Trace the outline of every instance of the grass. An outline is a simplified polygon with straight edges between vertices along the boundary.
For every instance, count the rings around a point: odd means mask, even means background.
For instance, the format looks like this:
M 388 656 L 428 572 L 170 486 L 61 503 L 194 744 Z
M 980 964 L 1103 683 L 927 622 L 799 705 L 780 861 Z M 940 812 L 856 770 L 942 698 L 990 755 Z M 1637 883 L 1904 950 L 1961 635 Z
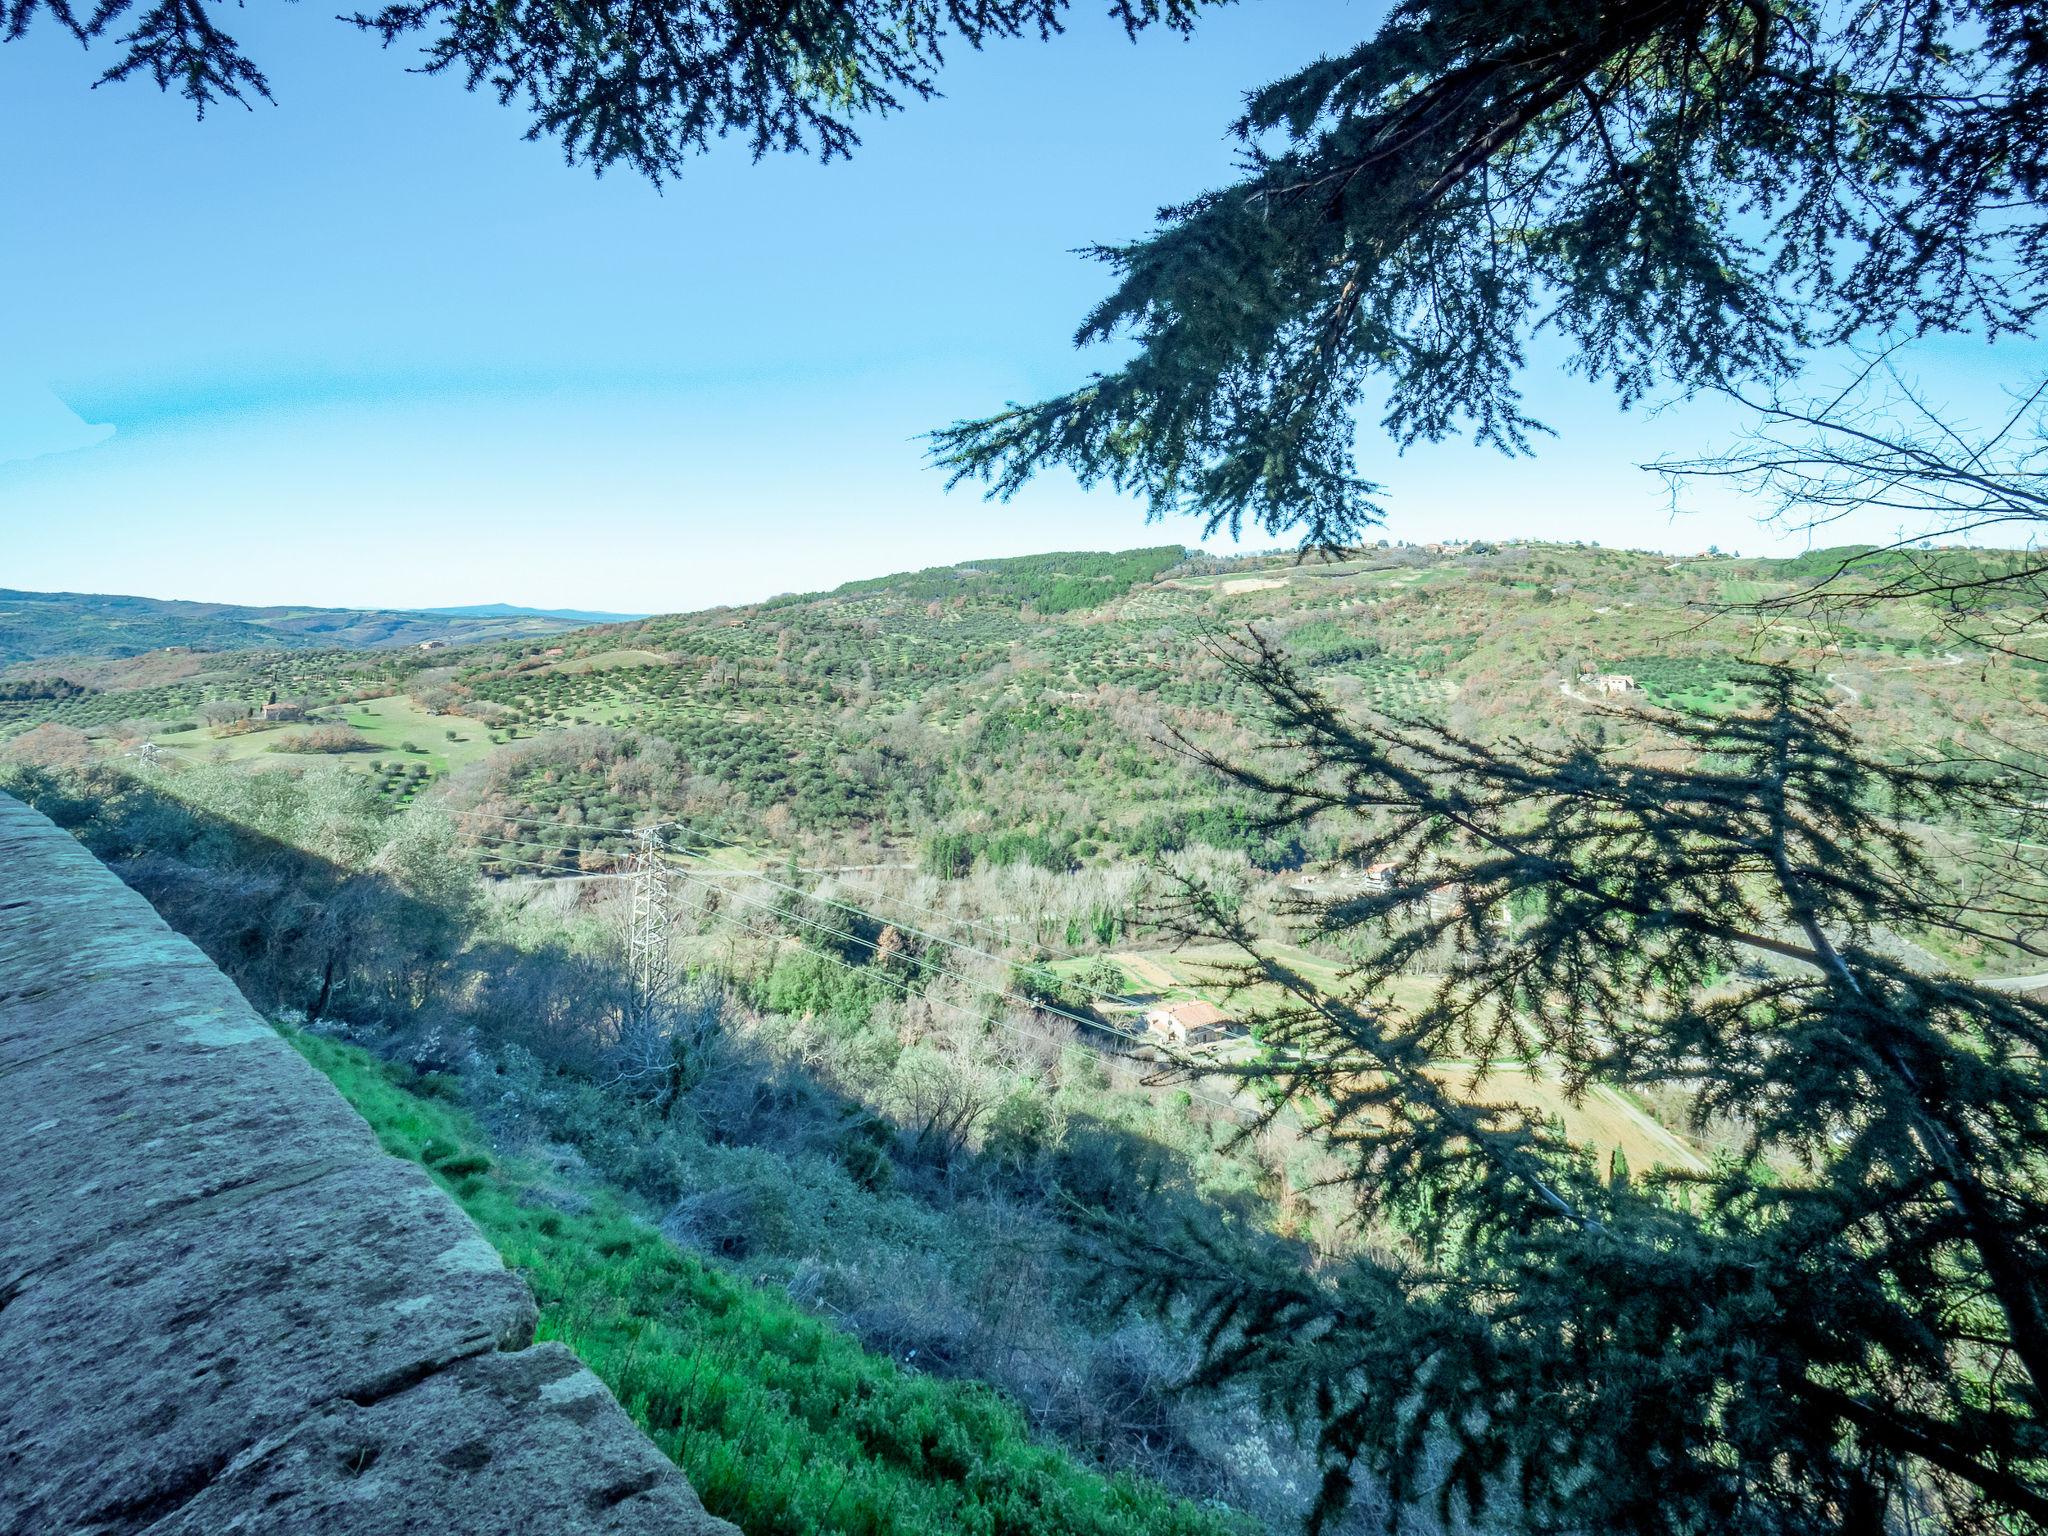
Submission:
M 1573 1103 L 1551 1073 L 1519 1063 L 1495 1062 L 1475 1089 L 1472 1083 L 1473 1062 L 1444 1062 L 1432 1067 L 1432 1075 L 1469 1102 L 1511 1104 L 1560 1122 L 1567 1137 L 1603 1160 L 1617 1148 L 1638 1169 L 1657 1167 L 1700 1168 L 1702 1162 L 1693 1150 L 1618 1091 L 1598 1084 Z M 1217 968 L 1239 958 L 1233 949 L 1218 945 L 1152 951 L 1132 956 L 1174 979 L 1168 998 L 1203 997 L 1241 1015 L 1284 1006 L 1290 1000 L 1275 987 L 1260 985 L 1231 998 L 1217 984 Z M 1295 946 L 1273 943 L 1267 950 L 1316 987 L 1334 994 L 1343 990 L 1343 967 Z M 1438 983 L 1420 975 L 1393 977 L 1385 993 L 1397 1006 L 1417 1010 L 1428 1003 Z M 1159 990 L 1119 960 L 1132 991 L 1143 996 Z M 1052 962 L 1064 974 L 1080 974 L 1093 960 Z
M 495 1158 L 472 1120 L 434 1093 L 439 1083 L 336 1042 L 286 1029 L 285 1036 L 365 1117 L 388 1152 L 421 1164 L 462 1205 L 505 1259 L 530 1284 L 540 1308 L 539 1337 L 565 1342 L 603 1379 L 650 1438 L 687 1472 L 706 1508 L 755 1536 L 842 1532 L 854 1536 L 1222 1536 L 1250 1528 L 1123 1475 L 1106 1475 L 1035 1439 L 1013 1405 L 984 1386 L 909 1373 L 773 1293 L 744 1286 L 672 1245 L 611 1197 L 551 1205 L 546 1179 L 515 1161 Z
M 436 715 L 420 707 L 411 698 L 397 694 L 346 706 L 345 720 L 381 751 L 399 751 L 406 741 L 425 751 L 407 755 L 408 759 L 425 762 L 436 776 L 487 756 L 493 748 L 487 729 L 481 722 L 464 717 Z M 460 739 L 450 742 L 446 733 L 452 728 Z
M 1754 604 L 1788 591 L 1784 583 L 1762 581 L 1748 578 L 1724 577 L 1715 580 L 1717 601 L 1733 605 Z
M 396 755 L 408 763 L 424 763 L 435 777 L 487 756 L 493 748 L 486 726 L 467 717 L 434 715 L 404 695 L 390 695 L 340 707 L 346 724 L 359 732 L 375 752 Z M 205 727 L 160 735 L 156 743 L 203 761 L 246 762 L 258 767 L 321 761 L 350 762 L 363 754 L 336 755 L 317 753 L 273 752 L 272 747 L 309 727 L 301 724 L 287 724 L 218 739 Z M 422 750 L 403 752 L 406 742 Z M 454 730 L 460 740 L 447 740 L 448 731 Z

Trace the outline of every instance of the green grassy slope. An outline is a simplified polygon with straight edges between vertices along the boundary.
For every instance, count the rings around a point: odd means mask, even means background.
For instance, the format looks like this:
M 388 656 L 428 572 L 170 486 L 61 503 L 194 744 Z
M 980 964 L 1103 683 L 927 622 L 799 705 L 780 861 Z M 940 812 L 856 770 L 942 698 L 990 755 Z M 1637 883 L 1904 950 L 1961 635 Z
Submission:
M 755 1536 L 843 1533 L 853 1536 L 1220 1536 L 1247 1528 L 1131 1478 L 1105 1476 L 1034 1440 L 1016 1410 L 985 1387 L 909 1373 L 772 1293 L 741 1285 L 673 1246 L 609 1197 L 592 1200 L 551 1188 L 535 1170 L 494 1158 L 473 1121 L 432 1094 L 433 1085 L 360 1050 L 301 1032 L 285 1035 L 357 1107 L 390 1153 L 422 1164 L 463 1206 L 510 1265 L 527 1279 L 540 1306 L 540 1337 L 563 1340 L 604 1380 L 651 1438 L 686 1470 L 707 1508 Z

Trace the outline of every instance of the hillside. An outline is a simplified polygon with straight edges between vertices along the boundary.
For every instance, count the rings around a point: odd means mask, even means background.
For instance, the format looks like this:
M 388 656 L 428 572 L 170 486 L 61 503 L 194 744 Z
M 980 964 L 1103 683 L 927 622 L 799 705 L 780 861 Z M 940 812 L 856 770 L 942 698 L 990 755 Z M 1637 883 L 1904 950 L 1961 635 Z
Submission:
M 393 809 L 424 799 L 448 804 L 488 872 L 505 877 L 604 871 L 627 852 L 632 827 L 673 819 L 696 841 L 760 859 L 890 867 L 955 881 L 982 869 L 1117 870 L 1196 848 L 1241 858 L 1268 881 L 1315 861 L 1326 848 L 1259 827 L 1257 811 L 1171 747 L 1179 737 L 1243 751 L 1254 741 L 1249 701 L 1214 654 L 1217 641 L 1255 625 L 1346 706 L 1368 715 L 1428 716 L 1482 739 L 1553 742 L 1581 730 L 1627 733 L 1600 705 L 1726 710 L 1742 704 L 1746 667 L 1770 659 L 1804 669 L 1859 735 L 1898 760 L 1946 752 L 2037 753 L 2048 740 L 2048 670 L 2020 659 L 1958 652 L 1934 610 L 1900 603 L 1831 621 L 1730 607 L 1795 592 L 1860 550 L 1817 551 L 1788 562 L 1525 544 L 1373 547 L 1342 560 L 1202 556 L 1171 546 L 1114 553 L 1063 553 L 923 569 L 757 604 L 423 650 L 393 642 L 422 624 L 507 626 L 554 621 L 235 609 L 105 598 L 23 602 L 42 659 L 0 684 L 0 739 L 41 728 L 17 750 L 75 761 L 148 743 L 164 760 L 265 768 L 340 764 Z M 266 648 L 163 652 L 95 664 L 55 655 L 85 626 L 100 642 L 133 602 L 144 613 Z M 317 645 L 337 633 L 384 640 L 369 650 Z
M 138 636 L 157 637 L 153 619 L 225 637 L 215 654 L 65 673 L 93 691 L 18 684 L 0 702 L 0 734 L 48 723 L 102 733 L 135 721 L 166 750 L 220 760 L 299 761 L 288 729 L 220 734 L 192 717 L 292 699 L 361 734 L 360 766 L 406 797 L 460 769 L 459 797 L 566 822 L 552 849 L 530 839 L 519 856 L 564 865 L 621 846 L 619 828 L 654 815 L 687 815 L 705 837 L 850 848 L 955 870 L 984 857 L 1064 868 L 1199 844 L 1242 849 L 1269 867 L 1298 862 L 1302 851 L 1263 845 L 1225 796 L 1190 789 L 1186 767 L 1156 745 L 1172 729 L 1231 727 L 1243 705 L 1206 646 L 1249 623 L 1281 638 L 1303 666 L 1358 709 L 1431 715 L 1484 736 L 1551 738 L 1590 708 L 1575 682 L 1583 673 L 1627 676 L 1641 705 L 1730 708 L 1746 663 L 1773 658 L 1807 667 L 1865 733 L 1903 752 L 1960 741 L 2039 745 L 2048 673 L 2017 660 L 1956 654 L 1930 612 L 1902 605 L 1825 629 L 1789 616 L 1731 614 L 1723 606 L 1786 593 L 1838 562 L 1828 550 L 1787 562 L 1665 556 L 1573 546 L 1378 548 L 1341 561 L 1192 557 L 1179 548 L 1041 556 L 921 570 L 754 605 L 471 643 L 442 653 L 350 655 L 335 642 L 393 647 L 434 621 L 415 616 L 235 609 L 123 599 L 10 600 L 46 662 L 106 639 L 136 604 Z M 552 773 L 549 738 L 582 727 L 631 733 L 662 766 L 627 789 L 599 785 L 603 772 Z M 597 747 L 600 761 L 633 749 L 623 737 Z M 260 642 L 271 655 L 232 655 Z
M 125 658 L 169 648 L 208 652 L 274 649 L 357 649 L 394 648 L 433 642 L 452 646 L 571 630 L 591 620 L 579 616 L 502 608 L 432 612 L 292 606 L 257 607 L 103 594 L 47 593 L 0 589 L 0 666 L 62 658 Z
M 954 880 L 980 869 L 1111 870 L 1196 848 L 1241 857 L 1269 879 L 1314 861 L 1324 849 L 1259 828 L 1255 811 L 1170 746 L 1177 736 L 1245 750 L 1252 707 L 1214 655 L 1215 640 L 1257 625 L 1339 700 L 1364 714 L 1431 717 L 1482 739 L 1551 742 L 1584 730 L 1627 733 L 1599 705 L 1730 710 L 1745 699 L 1745 668 L 1768 659 L 1805 669 L 1856 733 L 1897 759 L 1950 751 L 2037 752 L 2048 739 L 2048 671 L 2020 659 L 1954 651 L 1937 612 L 1900 603 L 1830 621 L 1730 608 L 1794 591 L 1856 550 L 1774 561 L 1525 544 L 1370 548 L 1343 560 L 1216 559 L 1169 546 L 1110 554 L 1066 553 L 925 569 L 766 602 L 430 651 L 280 650 L 153 656 L 91 668 L 44 662 L 52 676 L 0 688 L 0 737 L 45 728 L 19 749 L 80 758 L 149 741 L 165 759 L 270 768 L 340 763 L 390 806 L 444 800 L 492 873 L 505 876 L 602 871 L 628 851 L 631 827 L 669 818 L 704 844 L 824 865 L 892 866 Z M 290 703 L 288 719 L 249 719 L 270 699 Z M 1625 680 L 1619 697 L 1586 692 L 1598 678 Z
M 706 833 L 852 844 L 946 868 L 990 856 L 1067 868 L 1201 843 L 1244 850 L 1271 866 L 1300 857 L 1243 834 L 1241 815 L 1159 744 L 1171 729 L 1235 730 L 1247 706 L 1207 649 L 1212 638 L 1253 624 L 1282 639 L 1303 666 L 1360 710 L 1433 716 L 1480 735 L 1552 739 L 1591 709 L 1573 696 L 1581 673 L 1625 675 L 1642 705 L 1729 708 L 1739 700 L 1744 666 L 1774 658 L 1807 667 L 1867 732 L 1901 751 L 2040 731 L 2048 674 L 2018 663 L 1958 656 L 1926 612 L 1898 608 L 1825 631 L 1796 619 L 1727 613 L 1721 607 L 1795 589 L 1773 562 L 1660 556 L 1557 545 L 1470 550 L 1385 549 L 1342 561 L 1185 558 L 1180 551 L 1139 551 L 1101 569 L 1064 557 L 923 571 L 760 605 L 588 630 L 561 642 L 559 658 L 530 647 L 465 652 L 447 686 L 457 706 L 515 742 L 582 725 L 640 731 L 672 750 L 682 801 L 652 793 L 586 814 L 562 837 L 587 849 L 611 820 L 686 804 Z M 474 789 L 554 814 L 577 797 L 564 781 L 541 792 L 520 764 L 545 754 L 530 746 L 479 777 Z M 1090 601 L 1063 606 L 1084 580 Z
M 567 609 L 546 609 L 499 603 L 463 606 L 433 607 L 417 611 L 434 616 L 464 618 L 541 618 L 559 620 L 579 625 L 625 622 L 647 617 L 645 613 L 629 613 Z
M 1219 1502 L 1255 1528 L 1292 1529 L 1316 1486 L 1310 1457 L 1256 1404 L 1176 1394 L 1192 1343 L 1168 1324 L 1133 1322 L 1096 1283 L 1083 1208 L 1156 1236 L 1217 1220 L 1287 1265 L 1406 1238 L 1346 1221 L 1332 1154 L 1297 1116 L 1242 1134 L 1256 1107 L 1231 1069 L 1259 1055 L 1261 994 L 1218 975 L 1227 952 L 1164 929 L 1160 903 L 1186 875 L 1226 892 L 1265 950 L 1333 997 L 1357 954 L 1296 924 L 1299 901 L 1360 892 L 1371 878 L 1321 833 L 1280 832 L 1182 746 L 1251 754 L 1262 740 L 1254 702 L 1214 653 L 1219 640 L 1254 624 L 1359 719 L 1433 717 L 1483 741 L 1580 739 L 1624 757 L 1652 739 L 1644 721 L 1599 706 L 1730 712 L 1748 700 L 1755 659 L 1803 668 L 1839 722 L 1885 757 L 2026 756 L 2048 743 L 2048 668 L 1951 650 L 1935 613 L 1904 605 L 1830 622 L 1729 609 L 1788 591 L 1813 566 L 1550 545 L 1371 548 L 1343 560 L 1215 559 L 1172 548 L 941 566 L 768 602 L 435 651 L 264 650 L 139 658 L 0 693 L 0 784 L 68 828 L 200 944 L 368 1114 L 392 1149 L 433 1169 L 541 1293 L 547 1327 L 570 1339 L 713 1503 L 751 1531 L 996 1528 L 1012 1489 L 1037 1514 L 1004 1530 L 1201 1528 L 1179 1499 Z M 1589 1167 L 1698 1177 L 1743 1151 L 1745 1128 L 1704 1109 L 1688 1077 L 1570 1084 L 1542 1053 L 1434 1053 L 1423 1070 L 1453 1096 L 1552 1125 Z M 2031 981 L 1995 934 L 1877 936 L 1930 969 Z M 1459 959 L 1448 945 L 1414 953 L 1375 1001 L 1412 1009 Z M 1352 1529 L 1441 1536 L 1429 1518 L 1368 1496 Z M 848 1403 L 922 1426 L 904 1441 L 877 1418 L 844 1435 Z M 1170 1065 L 1173 1019 L 1220 1025 Z M 628 864 L 657 826 L 667 856 Z

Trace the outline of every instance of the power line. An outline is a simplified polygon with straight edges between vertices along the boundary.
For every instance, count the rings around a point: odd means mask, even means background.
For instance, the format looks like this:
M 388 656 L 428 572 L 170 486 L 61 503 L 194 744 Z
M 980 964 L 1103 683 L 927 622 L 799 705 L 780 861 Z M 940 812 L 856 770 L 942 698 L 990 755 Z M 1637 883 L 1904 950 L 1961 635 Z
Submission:
M 976 946 L 935 934 L 910 924 L 879 917 L 869 910 L 803 890 L 759 871 L 721 868 L 719 872 L 728 877 L 753 879 L 804 900 L 840 910 L 862 919 L 887 921 L 904 932 L 1004 966 L 1011 964 L 1008 959 Z M 1078 977 L 1064 978 L 1085 995 L 1099 1002 L 1111 1003 L 1120 1007 L 1129 1005 L 1129 997 L 1091 985 Z M 1104 1020 L 1083 1018 L 1051 1003 L 1035 1002 L 1024 1005 L 1038 1007 L 1070 1019 L 1079 1024 L 1104 1027 Z M 705 846 L 678 841 L 671 846 L 685 853 L 709 860 L 716 851 Z M 890 900 L 889 904 L 926 912 L 944 920 L 946 915 L 913 903 Z M 818 924 L 838 937 L 875 948 L 871 941 Z M 972 985 L 977 984 L 957 973 L 921 960 L 921 964 Z M 633 836 L 640 838 L 674 824 L 664 822 L 645 829 L 634 829 Z M 748 903 L 760 910 L 771 910 L 756 903 Z M 511 821 L 517 818 L 496 818 Z
M 736 917 L 731 920 L 751 934 L 781 942 L 790 942 L 856 974 L 878 975 L 897 988 L 907 999 L 914 996 L 933 1006 L 944 1007 L 978 1023 L 1046 1043 L 1044 1038 L 946 999 L 912 992 L 909 983 L 878 966 L 854 964 L 791 934 L 778 933 Z M 879 956 L 879 944 L 816 919 L 752 900 L 678 868 L 678 877 L 754 910 L 770 913 L 863 946 Z M 1055 1005 L 1021 997 L 1007 991 L 995 990 L 994 995 L 1028 1010 L 1043 1011 L 1065 1019 L 1082 1028 L 1104 1029 L 1123 1038 L 1135 1036 L 1099 1019 L 1076 1014 Z M 1251 1115 L 1241 1106 L 1188 1087 L 1189 1096 L 1242 1119 Z M 979 988 L 982 982 L 920 957 L 912 961 L 927 971 Z M 545 871 L 552 868 L 521 860 L 509 861 Z M 1081 1044 L 1093 1054 L 1105 1054 L 1082 1039 Z
M 1008 958 L 976 946 L 927 932 L 868 909 L 819 895 L 768 877 L 760 871 L 747 868 L 734 868 L 728 864 L 713 864 L 714 873 L 726 879 L 742 879 L 762 882 L 797 896 L 802 901 L 810 901 L 852 913 L 858 918 L 867 918 L 873 922 L 883 922 L 896 930 L 931 940 L 936 944 L 944 944 L 970 954 L 976 954 L 998 965 L 1010 965 Z M 503 848 L 524 848 L 525 844 L 503 839 L 477 838 L 477 842 L 470 845 L 488 850 L 495 862 L 551 872 L 561 879 L 637 879 L 637 867 L 610 874 L 596 874 L 579 870 L 566 870 L 557 864 L 545 864 L 520 858 L 505 858 Z M 956 922 L 949 914 L 932 907 L 923 907 L 912 901 L 897 901 L 885 898 L 887 905 L 898 905 L 914 911 L 921 911 L 943 922 Z M 1117 993 L 1109 993 L 1097 987 L 1091 987 L 1075 981 L 1080 990 L 1109 1001 L 1129 1001 Z M 545 848 L 554 848 L 560 852 L 569 852 L 569 847 L 564 844 L 540 844 Z M 629 855 L 629 864 L 637 864 L 639 853 Z M 858 942 L 867 942 L 855 936 L 849 936 Z M 829 872 L 829 870 L 807 870 L 807 872 Z M 710 854 L 691 854 L 708 858 Z M 647 829 L 635 829 L 635 831 L 647 831 Z M 686 848 L 686 854 L 693 851 Z
M 752 900 L 687 871 L 677 870 L 679 878 L 718 892 L 731 900 L 755 910 L 770 913 L 866 948 L 877 957 L 882 953 L 879 942 L 800 913 L 787 911 L 775 905 Z M 988 988 L 996 995 L 1028 1007 L 1038 1007 L 1088 1027 L 1104 1027 L 1103 1021 L 1074 1014 L 1051 1005 L 1020 998 L 999 988 Z M 971 977 L 923 957 L 913 957 L 912 962 L 931 973 L 951 978 L 971 987 L 980 987 L 984 984 Z M 1009 962 L 983 954 L 1006 968 Z
M 644 831 L 646 827 L 623 827 L 516 816 L 474 809 L 444 808 L 445 813 L 457 818 L 499 822 L 538 830 L 591 833 L 600 839 L 625 839 Z M 875 863 L 837 866 L 800 866 L 798 872 L 826 876 L 855 872 L 915 869 L 916 865 Z M 984 928 L 989 926 L 977 920 L 939 912 L 930 908 L 917 908 L 916 904 L 904 902 L 905 906 L 927 911 L 948 921 Z M 719 850 L 706 848 L 700 855 L 708 859 Z M 733 868 L 732 873 L 754 875 L 755 871 Z M 654 826 L 680 826 L 680 822 L 657 822 Z M 565 846 L 545 844 L 540 846 Z
M 730 877 L 753 879 L 805 899 L 870 919 L 878 918 L 876 912 L 801 889 L 756 870 L 720 867 L 719 872 Z M 979 947 L 932 933 L 905 922 L 882 918 L 904 932 L 1003 964 L 1009 964 L 1009 960 Z M 899 907 L 950 922 L 972 922 L 898 898 L 884 897 L 881 904 Z M 1125 1004 L 1128 997 L 1089 985 L 1078 978 L 1068 978 L 1077 989 L 1100 1000 Z M 551 830 L 573 830 L 567 824 L 542 822 L 477 813 L 487 818 Z M 717 850 L 700 845 L 677 842 L 673 847 L 695 857 L 710 860 Z M 635 828 L 608 832 L 603 835 L 638 837 L 650 829 Z M 811 869 L 806 873 L 829 873 L 833 871 Z M 655 828 L 672 824 L 657 822 Z M 1071 952 L 1063 958 L 1078 958 Z
M 754 879 L 805 901 L 813 901 L 871 921 L 880 920 L 871 911 L 813 894 L 753 870 L 723 869 L 719 872 L 729 877 Z M 1049 1002 L 1019 998 L 1016 994 L 1000 991 L 996 994 L 1028 1008 L 1037 1008 L 1065 1018 L 1082 1027 L 1108 1028 L 1127 1038 L 1136 1034 L 1097 1018 L 1081 1016 Z M 905 924 L 891 924 L 906 932 L 1006 967 L 1012 962 L 988 951 Z M 814 919 L 787 912 L 779 914 L 808 924 L 841 939 L 859 944 L 880 955 L 878 943 Z M 1076 989 L 1097 1000 L 1127 1007 L 1129 998 L 1105 991 L 1076 978 L 1066 978 Z M 976 987 L 980 982 L 918 956 L 913 962 L 928 970 Z M 674 847 L 707 858 L 713 850 L 678 842 Z M 747 901 L 733 892 L 727 895 L 759 911 L 778 911 L 774 907 Z M 684 878 L 720 890 L 701 878 L 679 871 Z M 659 823 L 649 832 L 670 824 Z M 915 903 L 899 903 L 914 908 Z
M 879 957 L 880 952 L 879 943 L 833 927 L 817 919 L 804 917 L 800 914 L 784 912 L 777 908 L 762 903 L 750 901 L 736 893 L 726 891 L 707 880 L 679 871 L 682 878 L 704 886 L 708 889 L 718 890 L 727 897 L 757 910 L 773 913 L 864 946 Z M 996 995 L 1021 1007 L 1047 1012 L 1066 1019 L 1083 1028 L 1107 1028 L 1118 1035 L 1128 1037 L 1130 1032 L 1117 1029 L 1101 1020 L 1076 1014 L 1052 1004 L 1037 1000 L 1023 998 L 1013 993 L 997 990 Z M 981 985 L 971 978 L 945 967 L 920 959 L 915 962 L 943 975 L 972 986 Z M 1209 1099 L 1209 1101 L 1238 1112 L 1235 1106 L 1228 1106 L 1225 1101 Z M 1191 1095 L 1207 1099 L 1207 1095 L 1195 1095 L 1191 1089 Z M 753 925 L 741 923 L 754 932 Z M 929 1001 L 944 1002 L 937 998 Z M 899 978 L 889 977 L 893 982 Z M 887 972 L 883 970 L 882 975 L 888 976 Z
M 860 935 L 766 904 L 750 901 L 701 876 L 676 868 L 679 877 L 723 894 L 755 910 L 774 913 L 808 925 L 837 938 L 863 946 L 879 956 L 879 944 Z M 1025 1007 L 1050 1012 L 1083 1027 L 1106 1028 L 1121 1036 L 1135 1037 L 1136 1031 L 1123 1029 L 1100 1018 L 1080 1015 L 1047 1001 L 1022 998 L 1011 992 L 997 990 L 995 994 Z M 813 895 L 750 870 L 720 871 L 730 877 L 757 879 L 806 901 L 815 901 L 869 920 L 877 920 L 874 914 L 848 904 Z M 892 924 L 902 930 L 1006 967 L 1012 963 L 1004 957 L 906 925 Z M 635 868 L 622 877 L 635 880 L 633 932 L 637 943 L 643 930 L 639 912 L 652 898 L 643 896 L 642 873 L 635 855 Z M 923 957 L 913 956 L 910 960 L 928 974 L 944 975 L 973 988 L 984 985 L 971 977 Z M 1128 998 L 1090 986 L 1076 978 L 1068 978 L 1075 987 L 1096 1000 L 1127 1006 Z M 579 878 L 574 874 L 528 860 L 506 860 L 495 852 L 492 857 L 563 878 Z
M 757 872 L 735 871 L 731 872 L 755 879 L 805 900 L 812 901 L 873 920 L 875 914 L 853 905 L 810 893 Z M 986 950 L 935 934 L 908 924 L 891 923 L 903 932 L 1005 965 L 1010 961 Z M 1125 998 L 1085 984 L 1076 979 L 1074 984 L 1082 991 L 1099 999 L 1127 1002 Z M 678 843 L 677 847 L 688 849 L 692 846 Z
M 843 957 L 804 942 L 794 935 L 779 933 L 733 917 L 738 926 L 760 937 L 793 944 L 855 975 L 877 975 L 898 989 L 907 1000 L 914 998 L 933 1006 L 946 1008 L 975 1023 L 998 1029 L 1041 1044 L 1051 1043 L 1046 1037 L 950 1000 L 912 991 L 907 981 L 873 965 L 855 965 Z M 1241 1119 L 1255 1118 L 1254 1113 L 1237 1104 L 1189 1087 L 1184 1089 L 1190 1097 Z M 1105 1028 L 1100 1021 L 1085 1020 L 1057 1009 L 1046 1009 L 1078 1022 Z M 1107 1054 L 1082 1040 L 1076 1043 L 1098 1057 Z M 1025 1002 L 1008 994 L 997 994 L 1013 1001 Z M 1027 1007 L 1044 1006 L 1024 1002 Z M 958 975 L 948 970 L 942 974 Z

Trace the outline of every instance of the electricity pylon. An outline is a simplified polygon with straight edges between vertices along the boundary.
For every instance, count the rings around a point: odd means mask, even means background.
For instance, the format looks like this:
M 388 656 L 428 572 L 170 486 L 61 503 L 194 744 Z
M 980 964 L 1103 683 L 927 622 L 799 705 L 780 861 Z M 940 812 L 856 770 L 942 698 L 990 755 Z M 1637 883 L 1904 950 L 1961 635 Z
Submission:
M 633 830 L 635 846 L 628 860 L 632 897 L 628 942 L 628 965 L 640 1008 L 645 1009 L 669 992 L 673 979 L 673 960 L 670 931 L 675 915 L 675 892 L 665 849 L 669 827 L 665 823 Z

